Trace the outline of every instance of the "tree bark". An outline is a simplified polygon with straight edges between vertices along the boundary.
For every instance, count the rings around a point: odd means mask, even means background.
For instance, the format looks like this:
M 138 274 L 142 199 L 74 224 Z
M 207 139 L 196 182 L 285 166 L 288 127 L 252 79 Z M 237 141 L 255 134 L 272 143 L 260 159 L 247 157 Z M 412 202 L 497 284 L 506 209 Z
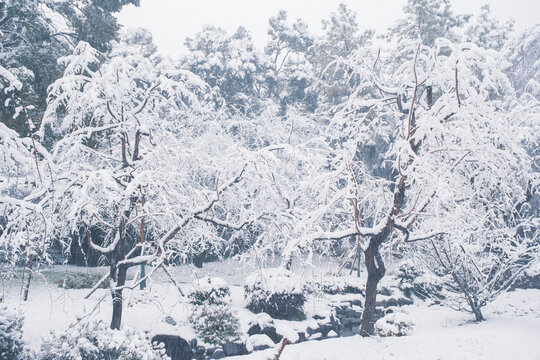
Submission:
M 118 228 L 120 239 L 117 247 L 113 254 L 113 257 L 111 263 L 111 274 L 112 280 L 116 280 L 116 285 L 114 290 L 112 290 L 112 296 L 113 308 L 111 324 L 111 329 L 115 330 L 119 330 L 121 325 L 122 313 L 123 308 L 122 287 L 125 285 L 127 272 L 127 267 L 125 264 L 117 265 L 119 261 L 125 259 L 125 222 L 129 215 L 129 211 L 125 211 L 120 221 L 119 227 Z
M 360 330 L 360 334 L 363 336 L 370 336 L 373 332 L 373 324 L 372 319 L 375 312 L 377 289 L 378 284 L 385 274 L 386 269 L 379 253 L 379 244 L 375 239 L 371 239 L 369 247 L 365 251 L 365 262 L 368 274 L 366 286 L 365 301 Z
M 123 299 L 122 294 L 123 290 L 121 287 L 125 285 L 127 269 L 125 266 L 122 265 L 118 267 L 118 272 L 116 288 L 120 288 L 112 291 L 113 309 L 111 324 L 111 329 L 115 330 L 119 330 L 121 325 L 123 305 Z
M 23 301 L 27 301 L 28 300 L 29 290 L 32 278 L 32 274 L 33 274 L 32 270 L 32 266 L 33 256 L 30 254 L 28 257 L 28 277 L 26 281 L 26 283 L 23 290 Z
M 475 317 L 477 322 L 480 322 L 485 320 L 481 311 L 479 307 L 474 307 L 473 310 Z

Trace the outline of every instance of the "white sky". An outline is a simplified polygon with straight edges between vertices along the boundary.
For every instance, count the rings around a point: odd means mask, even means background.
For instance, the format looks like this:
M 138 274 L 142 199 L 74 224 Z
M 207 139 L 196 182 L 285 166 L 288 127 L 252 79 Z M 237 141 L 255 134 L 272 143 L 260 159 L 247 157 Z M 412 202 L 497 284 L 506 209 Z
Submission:
M 357 18 L 361 29 L 373 28 L 379 33 L 384 31 L 400 17 L 406 0 L 245 0 L 141 0 L 141 7 L 126 6 L 118 16 L 120 23 L 127 27 L 145 27 L 151 31 L 160 52 L 174 56 L 185 51 L 184 42 L 185 38 L 193 35 L 206 24 L 213 24 L 225 28 L 230 34 L 239 26 L 243 26 L 251 32 L 255 45 L 262 49 L 267 39 L 268 18 L 277 14 L 279 8 L 287 11 L 289 20 L 294 20 L 300 17 L 306 22 L 313 33 L 319 35 L 322 31 L 321 20 L 337 9 L 338 5 L 343 2 L 357 12 Z M 452 0 L 452 6 L 455 14 L 468 13 L 477 14 L 483 4 L 490 3 L 492 11 L 499 20 L 515 19 L 516 30 L 522 30 L 540 22 L 540 0 Z

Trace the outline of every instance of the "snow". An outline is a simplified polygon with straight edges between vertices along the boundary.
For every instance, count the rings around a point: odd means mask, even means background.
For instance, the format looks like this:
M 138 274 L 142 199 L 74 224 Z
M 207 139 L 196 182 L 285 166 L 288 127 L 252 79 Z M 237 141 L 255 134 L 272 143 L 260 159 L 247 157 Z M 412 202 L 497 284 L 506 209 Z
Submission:
M 249 288 L 257 288 L 261 287 L 271 293 L 282 293 L 299 294 L 303 292 L 303 283 L 300 277 L 282 267 L 277 267 L 279 268 L 263 269 L 253 273 L 246 278 L 246 286 Z
M 311 341 L 298 344 L 287 345 L 280 360 L 323 360 L 338 359 L 342 360 L 375 359 L 425 360 L 438 359 L 444 360 L 489 359 L 507 359 L 536 360 L 540 358 L 540 349 L 538 345 L 538 335 L 540 331 L 540 290 L 517 290 L 505 294 L 488 306 L 487 320 L 480 323 L 472 322 L 470 315 L 461 313 L 439 306 L 428 307 L 425 302 L 408 307 L 410 318 L 414 319 L 415 327 L 410 336 L 380 338 L 379 337 L 363 338 L 359 336 Z M 236 360 L 261 360 L 271 358 L 274 348 L 244 356 L 232 357 Z M 514 311 L 507 312 L 508 308 Z
M 530 289 L 504 293 L 485 309 L 486 321 L 479 323 L 472 322 L 472 315 L 418 300 L 413 305 L 403 307 L 413 325 L 410 335 L 398 337 L 381 337 L 363 338 L 359 336 L 319 340 L 287 345 L 281 359 L 357 359 L 361 356 L 376 359 L 504 359 L 511 358 L 529 360 L 540 358 L 540 350 L 537 346 L 537 336 L 540 331 L 540 290 Z M 38 350 L 41 339 L 50 330 L 62 330 L 82 318 L 109 321 L 111 313 L 111 296 L 107 289 L 99 289 L 88 299 L 83 299 L 89 290 L 66 290 L 56 287 L 55 281 L 61 278 L 64 272 L 82 271 L 74 266 L 59 266 L 44 272 L 45 277 L 37 276 L 30 291 L 29 302 L 19 302 L 20 283 L 15 280 L 4 285 L 4 301 L 8 306 L 20 308 L 25 315 L 23 339 L 34 349 Z M 123 291 L 125 303 L 123 325 L 157 334 L 177 334 L 188 340 L 197 337 L 187 321 L 191 306 L 162 272 L 158 271 L 143 292 L 137 288 Z M 217 275 L 230 284 L 232 305 L 238 312 L 242 332 L 246 333 L 250 323 L 257 322 L 264 324 L 271 321 L 266 314 L 254 314 L 245 308 L 242 283 L 238 281 L 254 270 L 248 267 L 237 267 L 231 262 L 205 264 L 205 268 L 198 270 Z M 309 296 L 306 305 L 307 321 L 273 320 L 277 332 L 288 337 L 295 343 L 294 332 L 305 331 L 308 326 L 318 327 L 317 322 L 309 317 L 326 309 L 329 303 L 319 296 Z M 187 265 L 171 269 L 182 288 L 187 289 L 198 278 Z M 268 359 L 274 353 L 276 344 L 269 349 L 255 352 L 249 355 L 230 359 Z M 178 323 L 174 326 L 163 321 L 169 315 Z M 87 271 L 104 273 L 106 269 L 92 268 Z M 264 340 L 258 337 L 249 341 L 259 344 Z M 134 276 L 134 271 L 129 273 L 128 278 Z

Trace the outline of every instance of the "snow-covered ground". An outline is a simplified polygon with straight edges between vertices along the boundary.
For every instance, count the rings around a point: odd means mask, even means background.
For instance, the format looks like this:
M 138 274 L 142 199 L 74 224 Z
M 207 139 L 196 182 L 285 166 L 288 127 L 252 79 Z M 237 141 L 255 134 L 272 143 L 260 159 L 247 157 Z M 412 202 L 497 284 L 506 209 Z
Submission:
M 358 336 L 300 343 L 286 346 L 281 359 L 341 359 L 540 359 L 540 290 L 518 290 L 503 294 L 485 309 L 486 322 L 479 323 L 472 322 L 473 316 L 440 306 L 431 306 L 427 303 L 418 301 L 413 305 L 402 307 L 415 325 L 410 336 L 384 338 L 380 337 L 362 338 Z M 11 306 L 19 307 L 25 313 L 24 340 L 34 349 L 39 348 L 41 338 L 51 330 L 64 329 L 85 316 L 110 322 L 111 298 L 107 290 L 99 289 L 88 299 L 83 299 L 89 290 L 65 290 L 57 287 L 55 281 L 62 277 L 65 271 L 88 271 L 71 267 L 58 267 L 44 272 L 44 276 L 36 278 L 30 291 L 29 302 L 19 302 L 20 280 L 15 279 L 3 285 L 3 301 Z M 123 324 L 149 331 L 153 334 L 162 333 L 176 334 L 188 339 L 197 337 L 186 320 L 190 309 L 187 298 L 181 296 L 178 290 L 163 273 L 158 272 L 145 291 L 137 289 L 125 291 Z M 186 294 L 193 278 L 208 274 L 225 278 L 231 285 L 233 304 L 238 312 L 242 332 L 246 332 L 248 321 L 256 316 L 244 307 L 242 281 L 253 269 L 248 266 L 228 263 L 224 264 L 207 264 L 195 274 L 190 267 L 176 268 L 174 274 Z M 324 298 L 310 297 L 305 307 L 309 320 L 310 314 L 324 312 L 327 304 Z M 272 357 L 277 349 L 270 349 L 234 358 L 265 360 Z M 287 326 L 300 329 L 306 322 L 287 322 Z M 178 324 L 173 325 L 164 321 L 167 315 Z M 103 268 L 87 270 L 94 272 L 105 272 Z
M 306 342 L 286 346 L 281 356 L 281 360 L 368 359 L 401 359 L 405 360 L 436 359 L 521 359 L 540 359 L 540 290 L 519 290 L 504 294 L 486 309 L 486 321 L 481 323 L 471 322 L 471 316 L 438 306 L 429 307 L 422 303 L 405 307 L 416 326 L 410 336 L 382 338 L 378 337 L 364 338 L 357 336 Z M 262 360 L 270 359 L 275 350 L 269 349 L 247 355 L 233 358 L 238 360 L 243 359 Z

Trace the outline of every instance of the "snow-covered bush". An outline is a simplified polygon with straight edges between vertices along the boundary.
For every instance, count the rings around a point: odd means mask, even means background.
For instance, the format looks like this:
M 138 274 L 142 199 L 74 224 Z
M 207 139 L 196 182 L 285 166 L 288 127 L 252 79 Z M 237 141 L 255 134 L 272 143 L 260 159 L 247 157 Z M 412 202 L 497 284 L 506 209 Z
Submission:
M 238 335 L 239 321 L 237 315 L 233 310 L 231 304 L 230 289 L 227 283 L 224 279 L 215 277 L 204 277 L 193 282 L 194 289 L 189 296 L 192 309 L 189 319 L 195 330 L 204 342 L 211 344 L 222 344 Z
M 435 300 L 440 300 L 444 298 L 443 291 L 443 285 L 440 278 L 430 273 L 426 273 L 410 262 L 406 262 L 401 265 L 398 271 L 397 278 L 399 281 L 399 287 L 407 297 L 411 297 L 413 294 L 422 299 L 432 298 Z
M 131 328 L 124 328 L 120 330 L 112 330 L 104 323 L 100 321 L 97 322 L 81 323 L 64 331 L 54 332 L 44 339 L 38 357 L 39 360 L 152 360 L 170 359 L 165 355 L 164 349 L 154 349 L 144 333 Z
M 62 279 L 57 282 L 58 286 L 66 289 L 87 289 L 92 288 L 102 278 L 102 274 L 98 274 L 79 272 L 68 274 Z M 109 279 L 101 283 L 100 288 L 109 288 Z
M 315 293 L 319 292 L 332 295 L 340 293 L 357 294 L 364 294 L 365 281 L 355 276 L 327 276 L 325 277 L 310 279 L 306 285 L 306 290 Z
M 386 315 L 382 318 L 376 321 L 374 325 L 375 333 L 379 335 L 384 337 L 393 336 L 403 336 L 409 334 L 412 328 L 413 324 L 405 313 L 391 313 Z
M 22 332 L 23 318 L 20 314 L 15 313 L 11 311 L 6 307 L 2 307 L 0 310 L 0 359 L 7 360 L 14 360 L 22 359 L 22 356 L 24 345 L 21 339 Z
M 249 309 L 254 312 L 265 312 L 274 318 L 283 319 L 301 319 L 304 317 L 303 308 L 306 298 L 305 293 L 305 287 L 301 278 L 294 274 L 290 271 L 283 268 L 276 268 L 274 269 L 265 269 L 251 275 L 246 279 L 245 292 L 245 296 Z

